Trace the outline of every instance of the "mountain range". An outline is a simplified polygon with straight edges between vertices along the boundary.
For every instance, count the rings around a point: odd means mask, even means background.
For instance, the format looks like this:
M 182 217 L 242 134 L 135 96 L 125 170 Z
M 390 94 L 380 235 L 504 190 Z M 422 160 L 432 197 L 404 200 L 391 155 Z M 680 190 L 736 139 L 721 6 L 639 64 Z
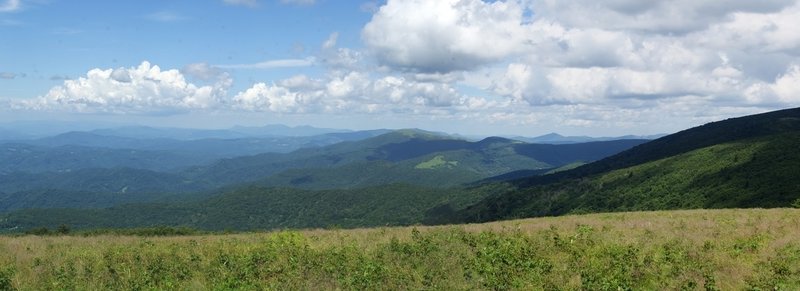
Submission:
M 560 144 L 581 143 L 599 141 L 604 141 L 628 139 L 640 139 L 653 140 L 664 136 L 667 134 L 645 135 L 629 135 L 614 137 L 601 137 L 579 136 L 564 136 L 557 133 L 551 133 L 534 137 L 513 136 L 509 138 L 530 143 L 553 144 Z
M 498 137 L 469 141 L 448 135 L 412 129 L 381 132 L 326 133 L 320 136 L 350 134 L 353 140 L 296 149 L 288 153 L 270 152 L 223 158 L 184 167 L 166 167 L 145 161 L 160 160 L 180 165 L 182 158 L 164 151 L 165 157 L 148 156 L 156 152 L 142 152 L 140 157 L 127 150 L 105 148 L 105 155 L 123 157 L 129 167 L 110 167 L 101 153 L 84 170 L 48 171 L 43 160 L 68 166 L 78 160 L 46 158 L 49 148 L 54 156 L 69 156 L 65 151 L 91 151 L 92 147 L 5 144 L 5 148 L 39 154 L 40 159 L 19 160 L 20 155 L 6 154 L 2 163 L 16 162 L 18 166 L 5 166 L 0 183 L 0 229 L 18 231 L 40 226 L 53 227 L 63 223 L 77 228 L 160 226 L 186 226 L 212 230 L 343 226 L 348 227 L 477 222 L 525 217 L 595 212 L 699 208 L 788 207 L 800 202 L 800 110 L 796 108 L 714 122 L 653 140 L 641 139 L 542 144 Z M 25 172 L 14 171 L 22 166 L 30 168 Z
M 313 136 L 225 139 L 178 140 L 148 137 L 139 138 L 99 135 L 95 132 L 71 132 L 50 137 L 0 144 L 0 211 L 36 208 L 97 208 L 129 203 L 159 202 L 179 200 L 196 200 L 218 195 L 225 189 L 246 187 L 252 185 L 263 187 L 287 187 L 312 190 L 347 189 L 382 186 L 396 183 L 437 188 L 453 187 L 510 172 L 533 169 L 542 170 L 557 168 L 572 163 L 596 160 L 641 143 L 646 140 L 624 140 L 568 145 L 539 145 L 501 138 L 488 138 L 476 143 L 433 132 L 408 129 L 395 131 L 379 130 L 329 133 Z M 270 147 L 276 145 L 297 149 L 285 153 Z

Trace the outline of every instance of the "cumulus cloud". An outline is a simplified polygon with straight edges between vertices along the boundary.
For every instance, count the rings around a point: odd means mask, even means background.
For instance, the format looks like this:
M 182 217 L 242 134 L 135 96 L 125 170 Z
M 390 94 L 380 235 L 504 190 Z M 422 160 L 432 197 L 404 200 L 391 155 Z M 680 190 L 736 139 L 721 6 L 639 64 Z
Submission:
M 216 108 L 222 110 L 262 112 L 266 114 L 393 114 L 519 126 L 530 125 L 615 129 L 652 128 L 651 133 L 673 130 L 717 119 L 800 105 L 800 34 L 795 32 L 800 13 L 798 0 L 733 1 L 543 0 L 405 0 L 368 1 L 361 9 L 374 14 L 361 31 L 362 49 L 341 47 L 338 31 L 319 41 L 319 53 L 309 58 L 271 60 L 248 64 L 189 64 L 180 69 L 147 74 L 155 66 L 94 70 L 77 80 L 68 80 L 43 97 L 14 105 L 29 108 L 69 108 L 80 111 L 109 112 L 158 112 Z M 293 68 L 310 66 L 322 71 L 273 80 L 257 80 L 250 87 L 227 96 L 233 76 L 244 70 Z M 223 0 L 226 4 L 252 6 L 259 4 L 252 0 Z M 288 1 L 292 4 L 313 4 L 313 1 Z
M 628 30 L 667 34 L 679 34 L 706 29 L 709 25 L 723 21 L 733 13 L 767 13 L 776 12 L 794 4 L 795 0 L 776 0 L 754 1 L 741 0 L 733 1 L 716 0 L 702 1 L 685 0 L 663 1 L 616 0 L 608 1 L 576 0 L 565 1 L 547 0 L 536 0 L 531 2 L 537 18 L 544 18 L 553 19 L 572 27 L 609 29 L 614 30 Z
M 450 112 L 461 110 L 487 109 L 489 102 L 481 98 L 469 97 L 448 84 L 435 82 L 422 82 L 398 76 L 373 76 L 356 71 L 330 75 L 322 79 L 313 79 L 303 75 L 296 76 L 274 84 L 258 83 L 232 98 L 236 108 L 254 111 L 286 113 L 367 113 L 398 112 L 413 113 Z
M 212 66 L 207 63 L 194 63 L 184 66 L 181 70 L 182 73 L 190 76 L 204 81 L 208 81 L 212 80 L 219 79 L 229 78 L 229 76 L 225 71 L 218 67 Z
M 304 112 L 306 107 L 303 101 L 303 96 L 286 88 L 274 85 L 268 85 L 264 83 L 258 83 L 250 88 L 236 95 L 233 100 L 240 108 L 248 110 L 259 111 L 288 112 Z
M 0 3 L 0 12 L 11 12 L 19 10 L 21 6 L 20 0 L 7 0 L 2 3 Z
M 337 44 L 339 33 L 334 31 L 321 45 L 321 51 L 319 55 L 319 63 L 320 63 L 329 69 L 336 70 L 355 70 L 363 60 L 364 56 L 362 52 L 348 48 L 338 48 Z
M 731 20 L 714 24 L 706 31 L 698 34 L 697 41 L 715 48 L 724 49 L 733 46 L 737 48 L 752 52 L 784 52 L 800 57 L 800 34 L 797 33 L 796 29 L 800 15 L 800 3 L 774 13 L 764 13 L 738 12 L 731 14 Z
M 761 82 L 750 85 L 744 92 L 748 102 L 758 104 L 772 104 L 776 103 L 783 104 L 796 104 L 800 103 L 800 65 L 792 65 L 785 74 L 778 77 L 774 82 L 770 83 Z
M 335 47 L 336 46 L 339 35 L 339 33 L 337 32 L 332 32 L 329 37 L 322 45 L 322 49 L 330 49 Z
M 417 0 L 403 1 L 391 0 L 375 13 L 370 22 L 364 26 L 361 38 L 381 63 L 395 68 L 427 72 L 447 72 L 457 70 L 468 70 L 498 61 L 526 50 L 527 40 L 526 26 L 523 22 L 523 8 L 517 3 L 513 1 L 484 2 L 480 0 L 451 0 L 435 1 Z
M 714 106 L 773 108 L 800 104 L 799 100 L 787 97 L 793 93 L 794 69 L 790 64 L 795 63 L 800 55 L 800 35 L 794 32 L 800 9 L 797 1 L 769 1 L 762 3 L 743 1 L 660 1 L 542 1 L 506 1 L 514 15 L 523 15 L 523 19 L 506 30 L 520 32 L 514 35 L 516 51 L 467 69 L 462 82 L 516 102 L 526 102 L 532 111 L 536 106 L 612 104 L 617 107 L 642 108 L 659 104 L 687 104 L 688 99 L 705 100 L 695 110 L 702 111 Z M 442 56 L 434 51 L 422 49 L 412 42 L 396 41 L 390 52 L 410 52 L 431 56 Z M 380 61 L 402 72 L 405 67 L 419 64 L 396 62 L 378 46 L 372 46 Z M 462 1 L 452 7 L 467 15 L 475 7 L 488 6 L 488 1 L 474 7 L 471 1 Z M 442 47 L 467 47 L 459 42 L 442 38 Z M 390 2 L 374 16 L 371 24 L 394 3 Z M 398 10 L 395 6 L 392 15 L 411 15 L 404 13 L 415 9 Z M 424 64 L 414 69 L 425 71 L 431 64 Z M 465 68 L 438 66 L 453 71 Z M 500 34 L 501 30 L 485 30 L 483 32 Z M 367 43 L 368 23 L 363 32 Z M 431 30 L 417 28 L 424 34 Z M 528 17 L 527 8 L 535 12 Z M 493 38 L 486 34 L 479 34 L 485 38 Z
M 54 87 L 45 95 L 37 98 L 17 101 L 12 106 L 19 109 L 85 112 L 150 114 L 202 109 L 214 109 L 224 104 L 227 89 L 231 84 L 231 80 L 226 79 L 209 86 L 200 86 L 187 82 L 183 74 L 176 70 L 162 70 L 146 61 L 136 67 L 109 69 L 92 69 L 86 75 L 74 80 L 66 80 L 62 85 Z

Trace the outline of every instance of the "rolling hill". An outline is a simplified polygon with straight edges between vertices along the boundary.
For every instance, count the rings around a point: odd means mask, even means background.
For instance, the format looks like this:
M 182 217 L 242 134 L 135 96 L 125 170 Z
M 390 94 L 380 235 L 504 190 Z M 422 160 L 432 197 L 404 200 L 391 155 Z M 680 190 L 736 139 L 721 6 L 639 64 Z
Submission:
M 206 222 L 189 219 L 199 213 L 223 212 L 217 216 L 220 221 L 233 220 L 237 213 L 246 213 L 255 220 L 244 225 L 255 227 L 302 227 L 334 224 L 353 226 L 416 223 L 421 222 L 428 212 L 450 212 L 462 209 L 504 186 L 488 187 L 473 191 L 456 187 L 492 176 L 525 169 L 550 170 L 570 163 L 601 158 L 643 142 L 639 140 L 615 141 L 568 145 L 533 145 L 501 138 L 488 138 L 474 143 L 418 130 L 401 130 L 358 141 L 344 142 L 324 147 L 303 149 L 287 154 L 272 153 L 223 160 L 177 173 L 163 173 L 133 169 L 89 169 L 60 173 L 11 173 L 0 177 L 7 207 L 1 211 L 14 211 L 4 220 L 17 226 L 38 221 L 67 221 L 77 226 L 136 227 L 157 216 L 151 223 L 176 225 L 185 224 L 200 227 L 212 227 L 217 220 Z M 297 211 L 310 207 L 319 207 L 314 213 L 331 213 L 313 224 L 300 224 L 298 215 L 290 218 L 259 210 L 270 209 L 280 201 L 281 209 Z M 336 216 L 344 205 L 327 202 L 314 206 L 326 199 L 351 202 L 353 209 L 383 209 L 387 216 L 376 216 L 358 211 L 352 216 Z M 258 197 L 259 201 L 249 201 L 246 205 L 262 205 L 251 213 L 244 211 L 238 199 L 225 197 Z M 107 207 L 125 203 L 140 203 L 108 209 L 86 210 L 63 209 L 23 210 L 34 208 L 72 208 Z M 175 197 L 186 198 L 191 202 L 164 202 L 179 200 Z M 391 216 L 414 218 L 392 221 Z M 135 219 L 127 216 L 145 215 L 149 218 Z M 212 190 L 224 186 L 223 190 Z
M 800 109 L 789 109 L 715 122 L 690 129 L 643 144 L 604 159 L 570 170 L 552 174 L 513 180 L 514 190 L 490 196 L 450 218 L 456 221 L 487 221 L 520 217 L 559 215 L 570 213 L 644 210 L 708 208 L 787 207 L 800 197 L 800 129 Z
M 113 135 L 103 135 L 98 133 L 114 134 L 105 131 L 87 132 L 69 132 L 57 135 L 33 140 L 18 141 L 15 143 L 32 145 L 44 147 L 79 146 L 85 147 L 155 151 L 165 151 L 187 155 L 192 155 L 197 162 L 194 164 L 200 164 L 223 158 L 227 158 L 271 152 L 276 153 L 287 153 L 302 148 L 325 146 L 345 141 L 355 141 L 380 135 L 389 132 L 385 130 L 370 130 L 366 131 L 335 133 L 330 133 L 312 136 L 280 136 L 256 137 L 183 139 L 166 138 L 161 135 L 151 134 L 143 134 L 144 137 L 131 137 L 127 134 Z
M 290 228 L 305 228 L 339 226 L 347 228 L 394 225 L 408 225 L 422 222 L 429 211 L 437 205 L 445 204 L 463 208 L 480 200 L 486 193 L 455 188 L 445 189 L 396 184 L 354 189 L 306 190 L 287 188 L 270 188 L 251 186 L 237 188 L 209 198 L 198 201 L 162 203 L 134 203 L 99 209 L 56 208 L 46 209 L 26 209 L 0 215 L 0 232 L 26 230 L 41 226 L 53 228 L 64 223 L 75 229 L 110 228 L 126 228 L 164 225 L 171 226 L 183 226 L 211 230 L 240 230 Z
M 646 139 L 650 140 L 659 138 L 665 136 L 665 134 L 649 135 L 644 136 L 634 135 L 629 135 L 614 137 L 601 137 L 579 136 L 564 136 L 557 133 L 550 133 L 534 137 L 528 137 L 514 136 L 512 139 L 518 140 L 530 143 L 547 144 L 564 144 L 581 143 L 601 141 L 605 141 L 629 139 Z
M 477 142 L 466 141 L 419 130 L 400 130 L 355 142 L 345 142 L 324 147 L 303 149 L 289 154 L 265 154 L 221 160 L 208 166 L 195 167 L 187 171 L 190 178 L 200 180 L 217 180 L 227 184 L 258 180 L 277 175 L 274 179 L 263 182 L 273 186 L 298 186 L 294 181 L 320 181 L 333 180 L 340 185 L 361 186 L 398 182 L 415 184 L 425 180 L 448 187 L 518 170 L 554 168 L 580 161 L 586 162 L 596 160 L 645 142 L 645 140 L 622 140 L 592 143 L 564 145 L 535 145 L 493 136 Z M 307 186 L 311 188 L 327 188 L 323 183 Z M 360 183 L 371 178 L 374 182 Z
M 128 149 L 101 148 L 69 145 L 53 147 L 47 147 L 16 143 L 0 144 L 0 173 L 23 172 L 31 173 L 54 172 L 67 172 L 84 169 L 97 168 L 114 168 L 123 167 L 165 172 L 174 171 L 201 163 L 203 159 L 193 155 L 178 151 L 159 151 Z

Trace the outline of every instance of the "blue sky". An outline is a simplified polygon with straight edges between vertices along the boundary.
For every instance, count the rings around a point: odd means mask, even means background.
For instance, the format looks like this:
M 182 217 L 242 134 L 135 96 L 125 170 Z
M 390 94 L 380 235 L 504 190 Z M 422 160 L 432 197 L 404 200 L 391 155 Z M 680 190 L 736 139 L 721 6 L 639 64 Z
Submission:
M 312 5 L 294 5 L 277 2 L 257 2 L 255 7 L 227 4 L 222 1 L 63 1 L 27 2 L 23 0 L 19 11 L 0 15 L 6 24 L 0 27 L 4 39 L 14 40 L 2 43 L 3 53 L 0 57 L 1 70 L 28 76 L 19 82 L 28 84 L 2 86 L 3 96 L 30 98 L 43 94 L 52 86 L 59 85 L 62 77 L 75 78 L 85 74 L 89 68 L 109 68 L 135 66 L 146 60 L 165 68 L 182 68 L 187 64 L 203 62 L 220 65 L 257 63 L 270 60 L 303 59 L 319 54 L 319 46 L 334 32 L 340 32 L 339 43 L 358 48 L 360 27 L 369 20 L 372 14 L 361 11 L 359 2 L 343 2 L 321 1 Z M 245 78 L 236 84 L 244 89 L 247 80 L 268 80 L 285 78 L 297 73 L 314 70 L 314 67 L 282 70 L 250 70 L 240 74 Z
M 800 105 L 800 5 L 797 0 L 740 1 L 641 1 L 439 0 L 343 1 L 319 0 L 95 1 L 40 0 L 0 0 L 0 122 L 50 119 L 211 128 L 272 123 L 361 129 L 414 127 L 467 134 L 537 135 L 552 132 L 591 135 L 649 134 L 671 132 L 710 121 Z

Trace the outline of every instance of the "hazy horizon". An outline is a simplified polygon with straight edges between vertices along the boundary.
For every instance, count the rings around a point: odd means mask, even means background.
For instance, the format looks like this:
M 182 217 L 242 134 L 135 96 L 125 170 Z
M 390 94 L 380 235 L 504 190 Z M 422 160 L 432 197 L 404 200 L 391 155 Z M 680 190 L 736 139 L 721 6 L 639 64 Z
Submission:
M 548 133 L 594 136 L 649 135 L 675 132 L 712 121 L 800 106 L 800 34 L 795 32 L 800 16 L 800 0 L 778 0 L 758 2 L 696 1 L 653 2 L 632 1 L 446 0 L 335 1 L 321 0 L 110 1 L 0 0 L 0 114 L 0 124 L 22 120 L 52 120 L 190 128 L 222 128 L 279 124 L 351 129 L 415 128 L 474 136 L 504 135 L 536 136 Z

